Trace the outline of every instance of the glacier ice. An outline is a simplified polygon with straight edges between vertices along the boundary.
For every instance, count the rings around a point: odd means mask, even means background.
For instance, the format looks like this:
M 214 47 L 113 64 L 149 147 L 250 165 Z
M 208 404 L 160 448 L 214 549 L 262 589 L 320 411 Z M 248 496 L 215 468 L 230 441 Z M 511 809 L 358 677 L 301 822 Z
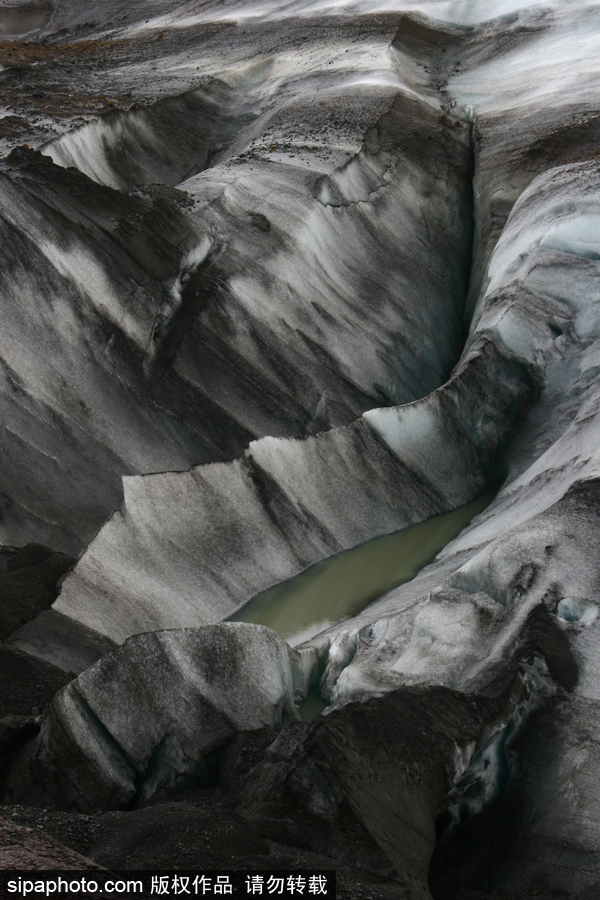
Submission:
M 187 777 L 204 778 L 188 708 L 211 709 L 215 745 L 241 731 L 280 730 L 242 803 L 269 803 L 275 770 L 283 772 L 304 804 L 316 783 L 313 813 L 335 818 L 341 796 L 405 877 L 406 896 L 425 898 L 437 815 L 486 823 L 514 784 L 519 797 L 505 832 L 515 843 L 494 847 L 472 870 L 498 892 L 553 889 L 591 897 L 600 878 L 597 824 L 600 678 L 598 643 L 600 283 L 600 120 L 597 109 L 599 5 L 591 0 L 449 2 L 366 0 L 136 5 L 108 23 L 104 12 L 60 0 L 35 43 L 69 41 L 61 27 L 104 42 L 102 89 L 120 107 L 95 120 L 88 110 L 40 119 L 36 150 L 20 147 L 1 163 L 3 483 L 2 542 L 39 540 L 82 555 L 49 615 L 65 617 L 104 648 L 122 644 L 78 676 L 47 712 L 29 764 L 16 759 L 9 786 L 27 796 L 42 783 L 50 801 L 83 808 L 125 805 Z M 419 574 L 348 621 L 336 623 L 291 651 L 270 631 L 218 622 L 254 595 L 334 553 L 459 506 L 500 483 L 495 500 Z M 320 694 L 326 714 L 300 727 L 294 709 L 309 694 Z M 43 619 L 17 637 L 28 652 L 39 652 Z M 224 648 L 206 680 L 197 670 L 217 647 Z M 95 798 L 82 798 L 80 784 L 92 770 Z M 227 680 L 229 655 L 237 655 L 239 685 Z M 65 734 L 74 775 L 64 770 Z M 130 698 L 147 690 L 147 711 Z M 3 70 L 9 99 L 19 96 Z M 110 700 L 119 691 L 126 718 Z

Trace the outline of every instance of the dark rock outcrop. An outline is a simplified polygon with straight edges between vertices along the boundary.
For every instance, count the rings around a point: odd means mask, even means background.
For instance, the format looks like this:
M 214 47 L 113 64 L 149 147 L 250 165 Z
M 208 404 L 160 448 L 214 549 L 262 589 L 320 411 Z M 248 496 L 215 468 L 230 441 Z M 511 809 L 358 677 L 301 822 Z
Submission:
M 22 548 L 0 547 L 0 640 L 5 640 L 22 625 L 42 612 L 49 609 L 58 594 L 60 583 L 76 560 L 42 545 L 30 544 Z
M 48 870 L 76 870 L 101 869 L 97 864 L 56 841 L 50 836 L 41 831 L 0 819 L 0 869 L 7 870 L 43 871 Z

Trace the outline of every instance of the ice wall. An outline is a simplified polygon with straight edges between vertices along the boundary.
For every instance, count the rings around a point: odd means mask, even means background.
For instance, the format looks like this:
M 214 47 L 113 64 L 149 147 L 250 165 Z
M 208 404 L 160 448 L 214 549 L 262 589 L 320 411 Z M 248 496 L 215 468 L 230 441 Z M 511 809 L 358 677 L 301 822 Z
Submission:
M 79 553 L 110 513 L 121 505 L 121 476 L 176 470 L 238 456 L 252 439 L 265 435 L 297 437 L 353 422 L 365 409 L 421 398 L 445 380 L 459 355 L 471 244 L 471 155 L 468 123 L 448 109 L 409 50 L 389 52 L 396 24 L 368 16 L 364 23 L 338 21 L 327 42 L 317 26 L 285 20 L 273 27 L 283 52 L 274 56 L 242 37 L 231 70 L 210 79 L 198 73 L 196 88 L 139 108 L 113 112 L 35 150 L 19 149 L 3 163 L 3 400 L 7 428 L 3 436 L 5 512 L 1 535 L 8 545 L 33 539 Z M 197 54 L 203 49 L 204 31 L 191 40 Z M 183 51 L 169 43 L 166 58 Z M 428 248 L 433 234 L 438 248 L 433 257 Z

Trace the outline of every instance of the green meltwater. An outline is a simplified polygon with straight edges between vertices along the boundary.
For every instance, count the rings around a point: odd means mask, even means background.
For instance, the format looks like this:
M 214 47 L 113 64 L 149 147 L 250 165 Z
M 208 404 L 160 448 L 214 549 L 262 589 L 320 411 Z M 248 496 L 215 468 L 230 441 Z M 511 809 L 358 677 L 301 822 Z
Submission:
M 358 614 L 369 604 L 392 589 L 410 580 L 428 563 L 481 511 L 491 502 L 494 494 L 488 493 L 466 505 L 391 534 L 376 538 L 316 563 L 295 577 L 274 586 L 254 596 L 228 619 L 268 626 L 277 632 L 292 645 L 297 645 L 345 618 Z

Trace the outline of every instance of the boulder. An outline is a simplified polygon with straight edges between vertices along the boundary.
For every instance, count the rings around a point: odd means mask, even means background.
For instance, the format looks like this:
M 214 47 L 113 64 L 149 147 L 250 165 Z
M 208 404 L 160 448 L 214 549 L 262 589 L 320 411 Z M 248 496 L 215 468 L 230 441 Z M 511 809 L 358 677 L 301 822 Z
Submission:
M 210 754 L 236 733 L 265 728 L 277 729 L 296 717 L 291 668 L 287 645 L 273 632 L 260 626 L 231 623 L 207 627 L 136 635 L 95 664 L 58 693 L 44 717 L 39 737 L 30 756 L 10 774 L 7 789 L 14 800 L 31 797 L 37 783 L 43 795 L 59 808 L 89 812 L 99 809 L 119 809 L 150 797 L 159 789 L 179 784 L 211 784 Z

